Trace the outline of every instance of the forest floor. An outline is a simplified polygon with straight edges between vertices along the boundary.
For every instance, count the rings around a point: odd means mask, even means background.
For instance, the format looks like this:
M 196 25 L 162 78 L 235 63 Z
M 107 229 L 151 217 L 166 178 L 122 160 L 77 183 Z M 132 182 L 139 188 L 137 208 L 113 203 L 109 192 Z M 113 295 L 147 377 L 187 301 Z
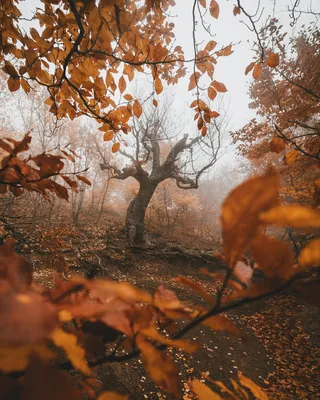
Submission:
M 315 309 L 303 301 L 297 294 L 288 292 L 270 299 L 257 302 L 228 313 L 228 317 L 245 333 L 245 339 L 223 333 L 215 332 L 201 325 L 185 337 L 202 345 L 201 349 L 192 355 L 174 350 L 168 350 L 173 354 L 181 372 L 185 399 L 190 399 L 186 382 L 193 377 L 199 378 L 201 372 L 230 386 L 230 378 L 236 379 L 239 370 L 266 390 L 271 399 L 287 400 L 304 399 L 316 400 L 320 392 L 319 365 L 319 356 L 320 322 Z M 182 246 L 177 241 L 166 242 L 160 237 L 153 237 L 153 246 L 145 249 L 128 245 L 119 231 L 119 221 L 113 221 L 108 227 L 106 236 L 105 228 L 89 227 L 81 229 L 81 234 L 70 236 L 69 249 L 63 251 L 70 264 L 68 276 L 78 273 L 91 273 L 117 280 L 128 281 L 151 292 L 163 284 L 166 288 L 174 289 L 180 299 L 198 305 L 203 305 L 201 298 L 172 280 L 172 278 L 182 275 L 202 284 L 208 293 L 214 295 L 217 290 L 216 282 L 200 273 L 200 267 L 206 267 L 210 270 L 215 270 L 221 266 L 211 256 L 213 250 Z M 170 400 L 170 397 L 152 383 L 143 367 L 141 359 L 137 359 L 125 363 L 102 365 L 95 368 L 96 378 L 102 384 L 98 391 L 109 390 L 130 395 L 130 399 Z M 54 269 L 45 267 L 45 257 L 33 249 L 28 255 L 35 267 L 35 280 L 46 285 L 55 274 Z M 81 252 L 76 255 L 75 248 Z

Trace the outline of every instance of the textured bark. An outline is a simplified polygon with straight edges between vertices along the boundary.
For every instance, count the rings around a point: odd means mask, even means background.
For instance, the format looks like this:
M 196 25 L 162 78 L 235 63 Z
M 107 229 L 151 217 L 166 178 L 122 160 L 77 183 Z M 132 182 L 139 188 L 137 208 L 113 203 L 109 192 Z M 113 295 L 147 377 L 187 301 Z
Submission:
M 158 184 L 153 182 L 148 179 L 140 183 L 139 191 L 135 197 L 130 203 L 127 211 L 126 220 L 126 233 L 129 239 L 133 242 L 139 244 L 144 244 L 148 242 L 145 230 L 145 224 L 144 222 L 145 218 L 146 210 Z

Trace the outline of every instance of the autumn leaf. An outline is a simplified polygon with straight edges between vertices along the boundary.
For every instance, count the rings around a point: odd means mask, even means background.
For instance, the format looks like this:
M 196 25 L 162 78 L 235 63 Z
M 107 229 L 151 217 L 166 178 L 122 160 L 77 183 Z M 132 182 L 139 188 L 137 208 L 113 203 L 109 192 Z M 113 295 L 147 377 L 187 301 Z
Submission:
M 229 195 L 222 205 L 222 213 L 221 217 L 223 234 L 224 252 L 226 258 L 230 266 L 233 267 L 254 237 L 258 230 L 260 225 L 259 214 L 275 206 L 278 202 L 278 188 L 279 184 L 277 176 L 274 170 L 270 169 L 265 175 L 259 176 L 248 180 L 234 189 Z
M 241 13 L 241 9 L 239 7 L 235 6 L 234 5 L 233 14 L 234 16 L 239 15 Z
M 211 16 L 217 19 L 218 19 L 220 10 L 219 5 L 216 0 L 211 0 L 210 3 L 210 8 L 209 8 Z
M 117 142 L 113 144 L 112 149 L 112 153 L 115 153 L 119 151 L 120 147 L 120 143 L 118 142 Z
M 206 0 L 199 0 L 200 5 L 204 8 L 206 8 Z
M 271 52 L 268 55 L 266 62 L 267 65 L 273 68 L 276 68 L 279 64 L 280 61 L 279 54 L 278 54 Z
M 276 137 L 274 138 L 273 138 L 270 144 L 270 148 L 272 152 L 279 153 L 285 148 L 285 143 L 283 139 Z
M 121 94 L 122 93 L 125 91 L 126 87 L 126 82 L 123 76 L 121 76 L 119 80 L 118 86 Z
M 250 250 L 254 259 L 257 262 L 259 270 L 260 268 L 268 278 L 278 277 L 284 279 L 288 279 L 297 272 L 293 267 L 295 259 L 292 251 L 288 243 L 278 241 L 278 240 L 260 233 L 252 242 L 250 246 Z
M 104 392 L 99 396 L 97 400 L 129 400 L 129 397 L 126 395 L 121 395 L 114 392 Z
M 238 261 L 235 266 L 233 271 L 233 275 L 234 275 L 243 283 L 247 286 L 249 286 L 251 282 L 253 274 L 253 268 L 249 265 L 245 263 L 242 261 Z
M 181 383 L 177 367 L 175 363 L 172 359 L 167 353 L 157 350 L 152 344 L 145 340 L 138 340 L 137 344 L 140 349 L 145 367 L 150 376 L 155 383 L 164 390 L 170 394 L 180 398 L 181 394 Z
M 295 162 L 299 154 L 300 153 L 296 150 L 292 150 L 290 151 L 284 155 L 284 163 L 287 165 L 289 165 Z
M 134 115 L 139 119 L 142 114 L 142 108 L 138 100 L 135 100 L 133 104 L 133 111 Z
M 257 62 L 252 62 L 246 67 L 245 71 L 245 75 L 246 75 L 255 67 L 256 63 Z
M 90 186 L 92 185 L 89 179 L 81 175 L 76 175 L 77 178 L 83 182 Z
M 234 335 L 239 337 L 243 336 L 242 333 L 239 328 L 237 328 L 235 324 L 232 322 L 226 317 L 222 315 L 217 315 L 208 318 L 203 321 L 203 325 L 207 326 L 213 330 L 216 331 L 226 332 Z
M 319 238 L 309 242 L 305 248 L 304 248 L 300 254 L 299 261 L 300 266 L 309 267 L 315 265 L 319 265 L 320 263 L 320 240 Z
M 85 374 L 90 375 L 91 373 L 89 368 L 85 359 L 85 351 L 78 345 L 77 341 L 77 337 L 74 335 L 57 328 L 51 333 L 50 337 L 56 346 L 60 347 L 64 349 L 70 361 L 74 366 L 76 368 Z
M 154 99 L 153 98 L 153 103 L 154 107 L 157 107 L 158 105 L 158 101 Z
M 21 79 L 10 76 L 8 79 L 8 87 L 10 91 L 10 92 L 14 92 L 18 90 L 19 90 L 20 86 L 20 80 Z
M 232 54 L 233 53 L 232 49 L 232 45 L 230 44 L 219 51 L 217 52 L 217 56 L 228 56 Z
M 260 63 L 256 63 L 258 64 L 255 64 L 253 71 L 253 77 L 256 81 L 257 80 L 260 78 L 262 70 L 262 64 Z
M 227 90 L 225 85 L 224 84 L 214 80 L 211 84 L 211 86 L 215 88 L 217 91 L 218 92 L 226 92 Z
M 261 221 L 267 223 L 279 226 L 290 226 L 296 228 L 315 228 L 320 227 L 320 211 L 311 208 L 305 207 L 298 205 L 280 205 L 280 206 L 273 208 L 268 211 L 261 213 L 259 217 Z
M 195 379 L 191 382 L 190 387 L 191 385 L 191 390 L 197 395 L 199 400 L 224 400 L 218 394 L 212 391 L 209 387 L 198 380 L 196 379 Z
M 156 78 L 155 81 L 155 90 L 157 94 L 159 94 L 163 91 L 163 87 L 162 82 L 159 78 Z
M 243 375 L 239 370 L 238 373 L 238 378 L 241 384 L 246 387 L 250 390 L 257 400 L 268 400 L 268 397 L 263 391 L 260 387 L 251 380 Z
M 196 87 L 198 80 L 200 76 L 200 73 L 198 72 L 196 72 L 192 74 L 190 78 L 188 89 L 188 91 L 192 90 Z
M 112 130 L 108 130 L 110 131 L 105 132 L 104 137 L 103 136 L 104 141 L 108 141 L 112 140 L 114 136 L 114 132 Z
M 203 288 L 197 283 L 183 276 L 179 276 L 179 277 L 172 279 L 176 282 L 180 283 L 185 286 L 190 288 L 191 289 L 209 303 L 212 304 L 213 304 L 214 300 L 209 294 L 205 292 Z

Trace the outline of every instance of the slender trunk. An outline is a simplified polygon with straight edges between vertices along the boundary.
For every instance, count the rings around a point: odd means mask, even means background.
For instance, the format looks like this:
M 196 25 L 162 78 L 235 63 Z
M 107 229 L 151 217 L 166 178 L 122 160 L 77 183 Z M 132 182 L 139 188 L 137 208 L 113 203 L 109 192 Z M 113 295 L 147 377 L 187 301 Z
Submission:
M 130 203 L 127 211 L 126 220 L 126 233 L 129 239 L 134 242 L 138 244 L 142 244 L 147 242 L 147 238 L 145 232 L 145 218 L 146 210 L 151 199 L 158 184 L 148 181 L 150 180 L 146 180 L 142 182 L 141 181 L 139 191 L 135 197 Z

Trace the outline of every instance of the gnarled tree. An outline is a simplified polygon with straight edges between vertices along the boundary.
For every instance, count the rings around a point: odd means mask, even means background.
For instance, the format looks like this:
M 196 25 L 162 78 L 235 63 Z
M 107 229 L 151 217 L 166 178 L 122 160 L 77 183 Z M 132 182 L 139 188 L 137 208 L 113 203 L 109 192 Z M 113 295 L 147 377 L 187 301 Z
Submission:
M 132 177 L 139 182 L 139 191 L 129 205 L 126 217 L 126 232 L 129 238 L 137 243 L 145 243 L 147 240 L 144 223 L 146 210 L 153 195 L 158 185 L 166 179 L 173 179 L 179 189 L 197 189 L 199 185 L 199 180 L 202 174 L 215 164 L 220 146 L 221 132 L 218 123 L 211 124 L 205 137 L 198 135 L 194 138 L 189 138 L 189 134 L 185 134 L 181 137 L 180 132 L 173 134 L 175 129 L 169 116 L 170 103 L 155 112 L 151 109 L 140 119 L 134 119 L 132 130 L 134 141 L 130 147 L 130 152 L 119 150 L 120 155 L 131 161 L 129 165 L 121 169 L 116 165 L 110 164 L 105 159 L 100 168 L 111 171 L 113 179 L 123 180 Z

